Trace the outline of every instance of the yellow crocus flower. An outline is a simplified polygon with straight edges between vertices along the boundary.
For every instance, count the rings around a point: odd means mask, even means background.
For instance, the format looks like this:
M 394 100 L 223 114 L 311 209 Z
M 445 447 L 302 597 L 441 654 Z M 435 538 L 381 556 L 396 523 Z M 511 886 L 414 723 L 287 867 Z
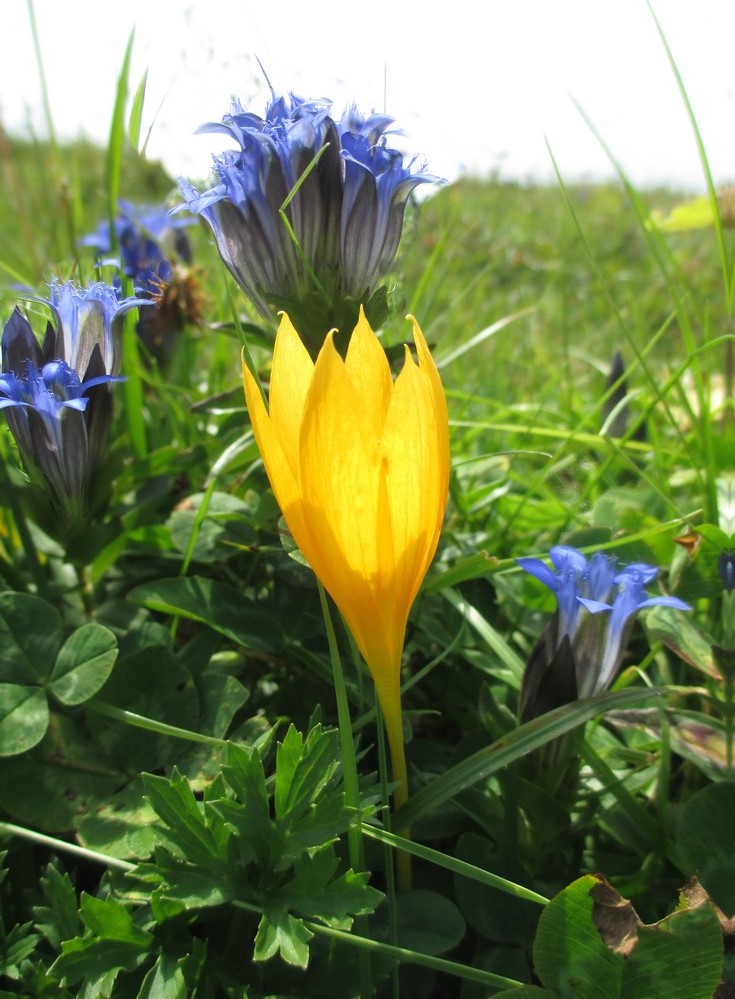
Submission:
M 418 364 L 406 346 L 404 365 L 394 382 L 384 351 L 362 312 L 343 360 L 329 332 L 314 363 L 287 315 L 283 314 L 274 344 L 268 412 L 255 378 L 243 361 L 243 383 L 252 426 L 270 483 L 294 540 L 342 614 L 373 677 L 388 736 L 398 805 L 408 798 L 400 699 L 400 667 L 408 614 L 437 547 L 448 493 L 449 447 L 447 406 L 440 377 L 418 323 L 411 317 Z

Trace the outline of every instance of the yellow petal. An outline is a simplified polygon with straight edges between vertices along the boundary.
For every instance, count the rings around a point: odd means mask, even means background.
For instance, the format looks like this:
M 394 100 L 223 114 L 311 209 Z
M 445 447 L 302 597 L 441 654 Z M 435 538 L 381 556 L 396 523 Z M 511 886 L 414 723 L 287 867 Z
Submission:
M 298 445 L 306 395 L 314 372 L 314 364 L 298 333 L 293 326 L 288 316 L 283 313 L 274 345 L 269 402 L 270 416 L 274 432 L 280 443 L 295 478 L 298 479 Z
M 305 406 L 300 446 L 301 478 L 305 516 L 311 525 L 311 550 L 303 552 L 355 632 L 355 638 L 360 646 L 361 621 L 374 616 L 373 595 L 380 563 L 379 546 L 384 547 L 389 521 L 379 532 L 381 459 L 371 420 L 329 335 L 319 355 Z
M 389 364 L 384 351 L 368 322 L 361 307 L 358 322 L 351 337 L 345 361 L 345 367 L 361 400 L 368 415 L 372 419 L 375 436 L 380 436 L 392 393 L 393 385 Z
M 392 568 L 396 603 L 407 616 L 434 553 L 438 539 L 437 516 L 443 511 L 446 495 L 441 493 L 441 459 L 437 452 L 435 412 L 430 385 L 407 351 L 404 366 L 396 381 L 394 394 L 385 424 L 382 443 L 387 457 L 387 488 L 396 561 Z
M 303 509 L 298 479 L 294 474 L 292 458 L 287 455 L 275 430 L 262 398 L 259 387 L 244 361 L 242 365 L 242 373 L 246 402 L 253 430 L 271 487 L 297 545 L 301 548 L 307 529 L 303 516 Z

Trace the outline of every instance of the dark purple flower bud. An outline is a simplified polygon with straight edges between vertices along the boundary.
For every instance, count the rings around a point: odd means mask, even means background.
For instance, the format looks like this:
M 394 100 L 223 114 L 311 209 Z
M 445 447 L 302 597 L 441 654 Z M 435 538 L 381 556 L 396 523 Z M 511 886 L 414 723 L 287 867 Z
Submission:
M 99 286 L 94 286 L 88 298 L 80 289 L 63 292 L 55 299 L 67 326 L 47 327 L 44 343 L 40 346 L 27 319 L 16 308 L 4 329 L 0 343 L 2 354 L 2 372 L 0 376 L 0 406 L 15 440 L 25 469 L 31 480 L 46 489 L 67 526 L 78 523 L 88 511 L 92 477 L 107 452 L 111 414 L 110 383 L 121 380 L 118 376 L 107 372 L 103 355 L 104 346 L 115 357 L 115 345 L 109 341 L 115 335 L 108 318 L 131 306 L 131 300 L 112 306 Z M 73 367 L 68 357 L 84 367 Z

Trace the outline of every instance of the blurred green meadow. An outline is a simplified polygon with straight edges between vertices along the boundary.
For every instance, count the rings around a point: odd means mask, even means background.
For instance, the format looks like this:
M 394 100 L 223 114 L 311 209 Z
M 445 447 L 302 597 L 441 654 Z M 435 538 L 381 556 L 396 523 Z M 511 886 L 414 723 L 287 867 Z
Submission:
M 418 318 L 441 375 L 450 411 L 450 494 L 437 553 L 409 619 L 401 678 L 411 798 L 397 816 L 390 811 L 390 776 L 370 678 L 333 612 L 356 753 L 357 797 L 345 797 L 344 756 L 325 621 L 314 577 L 293 550 L 250 429 L 239 370 L 243 341 L 267 383 L 274 337 L 227 272 L 205 224 L 190 225 L 191 263 L 180 261 L 169 304 L 178 325 L 164 355 L 138 336 L 134 312 L 124 323 L 122 384 L 116 386 L 102 505 L 68 530 L 23 468 L 10 431 L 0 427 L 0 995 L 97 997 L 442 996 L 712 997 L 735 987 L 722 936 L 735 912 L 731 835 L 733 808 L 735 462 L 733 396 L 733 241 L 704 157 L 705 223 L 683 228 L 660 223 L 692 194 L 668 190 L 635 190 L 621 172 L 613 183 L 541 186 L 468 178 L 433 190 L 408 208 L 380 338 L 391 358 L 408 336 L 407 312 Z M 139 91 L 131 111 L 122 86 L 108 150 L 0 136 L 0 314 L 5 325 L 18 304 L 40 337 L 50 316 L 45 300 L 51 277 L 85 283 L 113 276 L 79 240 L 117 213 L 117 203 L 179 205 L 176 181 L 139 153 Z M 690 613 L 650 605 L 628 630 L 610 689 L 564 698 L 564 655 L 552 656 L 535 715 L 521 718 L 523 677 L 555 612 L 554 595 L 514 560 L 547 555 L 558 544 L 659 570 L 647 591 L 687 601 Z M 395 847 L 413 853 L 413 888 L 398 892 L 392 870 Z

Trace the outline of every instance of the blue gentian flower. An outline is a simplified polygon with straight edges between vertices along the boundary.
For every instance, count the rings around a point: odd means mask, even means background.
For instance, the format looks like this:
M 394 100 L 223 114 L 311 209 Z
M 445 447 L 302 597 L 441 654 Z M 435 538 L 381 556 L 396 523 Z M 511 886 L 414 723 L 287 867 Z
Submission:
M 87 370 L 95 346 L 99 347 L 105 374 L 117 375 L 120 369 L 123 316 L 132 308 L 151 305 L 147 299 L 134 297 L 121 298 L 117 288 L 99 281 L 83 288 L 73 282 L 62 282 L 55 280 L 50 283 L 50 298 L 42 301 L 49 305 L 57 320 L 56 335 L 57 358 L 65 361 L 69 367 L 82 374 Z
M 109 222 L 100 223 L 96 231 L 82 238 L 80 244 L 96 250 L 99 265 L 112 264 L 131 280 L 136 295 L 151 303 L 153 307 L 145 309 L 138 322 L 137 331 L 148 354 L 154 357 L 161 368 L 165 368 L 170 360 L 179 335 L 187 324 L 199 324 L 201 320 L 201 297 L 195 272 L 190 266 L 192 259 L 191 243 L 184 229 L 197 221 L 193 217 L 174 216 L 164 207 L 152 205 L 136 206 L 122 199 L 119 204 L 120 213 L 114 221 L 114 247 Z M 116 246 L 120 257 L 107 257 Z M 120 289 L 120 278 L 114 277 L 113 285 Z
M 394 122 L 389 116 L 374 114 L 365 119 L 354 106 L 345 113 L 338 125 L 344 163 L 344 193 L 341 222 L 341 264 L 343 281 L 351 296 L 360 301 L 369 297 L 377 282 L 387 274 L 394 260 L 401 237 L 405 210 L 410 194 L 419 184 L 437 179 L 419 171 L 413 172 L 415 159 L 406 166 L 401 152 L 387 145 L 387 128 Z
M 554 592 L 558 604 L 555 617 L 532 653 L 524 679 L 521 699 L 526 712 L 525 721 L 535 713 L 529 706 L 535 702 L 545 674 L 550 667 L 564 671 L 572 668 L 577 697 L 588 697 L 602 693 L 610 686 L 621 665 L 625 648 L 636 614 L 647 607 L 663 606 L 681 610 L 691 610 L 688 604 L 673 596 L 648 597 L 645 587 L 657 577 L 658 569 L 639 562 L 619 569 L 613 559 L 599 552 L 588 559 L 575 548 L 556 545 L 550 552 L 551 567 L 538 558 L 518 558 L 516 563 Z
M 381 114 L 364 118 L 352 107 L 339 122 L 332 119 L 329 100 L 305 100 L 292 94 L 279 97 L 274 93 L 263 117 L 245 111 L 237 100 L 220 123 L 204 124 L 199 132 L 224 132 L 239 146 L 213 158 L 217 185 L 201 193 L 182 177 L 179 182 L 188 210 L 203 217 L 211 227 L 221 256 L 239 285 L 262 316 L 271 320 L 277 310 L 286 309 L 311 350 L 317 350 L 330 325 L 352 330 L 361 303 L 374 326 L 386 317 L 369 313 L 385 296 L 380 284 L 392 265 L 398 247 L 407 200 L 418 184 L 436 180 L 413 162 L 405 166 L 401 153 L 387 145 L 387 129 L 393 120 Z M 286 213 L 296 244 L 279 212 L 288 198 Z
M 191 245 L 183 229 L 195 220 L 183 216 L 175 217 L 165 208 L 153 205 L 136 206 L 122 199 L 119 204 L 119 213 L 114 222 L 115 243 L 119 248 L 122 273 L 131 278 L 136 294 L 157 299 L 174 277 L 174 258 L 191 263 Z M 93 248 L 103 264 L 118 261 L 104 259 L 114 251 L 109 222 L 101 222 L 94 233 L 83 236 L 79 245 Z
M 5 326 L 0 343 L 2 362 L 0 377 L 0 407 L 18 447 L 22 463 L 30 479 L 46 489 L 67 528 L 81 521 L 96 501 L 94 478 L 108 451 L 112 406 L 109 384 L 121 380 L 117 372 L 119 353 L 119 317 L 140 302 L 135 299 L 120 300 L 114 289 L 98 284 L 86 289 L 54 282 L 48 302 L 57 320 L 56 327 L 48 324 L 43 344 L 39 344 L 28 321 L 16 307 Z

